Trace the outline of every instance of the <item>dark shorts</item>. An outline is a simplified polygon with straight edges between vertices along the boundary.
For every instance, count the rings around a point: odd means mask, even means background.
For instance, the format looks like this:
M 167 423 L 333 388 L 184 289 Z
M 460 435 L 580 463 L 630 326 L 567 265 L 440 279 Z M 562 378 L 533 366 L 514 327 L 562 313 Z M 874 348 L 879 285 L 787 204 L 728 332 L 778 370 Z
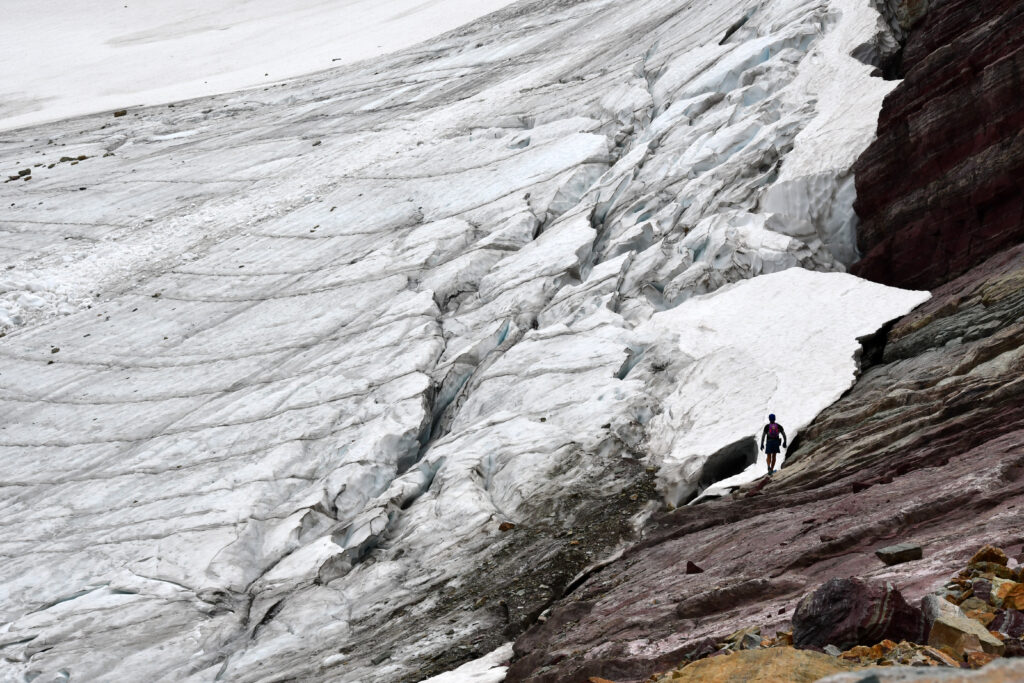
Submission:
M 781 439 L 776 439 L 768 438 L 766 441 L 766 446 L 765 450 L 766 454 L 778 454 L 780 451 Z

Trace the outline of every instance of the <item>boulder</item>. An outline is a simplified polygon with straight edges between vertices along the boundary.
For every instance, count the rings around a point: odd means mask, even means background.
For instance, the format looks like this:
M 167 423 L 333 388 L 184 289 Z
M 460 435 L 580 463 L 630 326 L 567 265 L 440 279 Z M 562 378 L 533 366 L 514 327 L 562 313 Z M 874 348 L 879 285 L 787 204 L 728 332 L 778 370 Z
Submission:
M 978 622 L 964 617 L 954 617 L 942 615 L 934 621 L 928 639 L 928 645 L 941 649 L 949 648 L 958 659 L 962 659 L 967 652 L 980 651 L 1001 655 L 1004 649 L 1003 643 Z
M 875 551 L 876 556 L 883 561 L 886 565 L 890 566 L 920 559 L 924 556 L 920 545 L 909 543 L 903 543 L 882 548 Z
M 750 683 L 776 683 L 781 680 L 790 683 L 810 683 L 835 673 L 849 670 L 851 665 L 824 654 L 797 650 L 789 647 L 742 651 L 728 656 L 715 657 L 694 662 L 664 677 L 655 680 L 676 683 L 732 683 L 736 681 L 744 681 Z
M 1005 566 L 1008 562 L 1008 557 L 1002 549 L 989 545 L 985 545 L 970 559 L 969 564 L 984 562 L 991 562 Z
M 792 622 L 794 646 L 803 649 L 819 649 L 830 643 L 844 649 L 859 645 L 872 645 L 884 639 L 916 641 L 922 637 L 924 628 L 924 616 L 921 609 L 908 604 L 894 584 L 887 582 L 876 584 L 854 578 L 830 580 L 801 600 L 794 613 Z

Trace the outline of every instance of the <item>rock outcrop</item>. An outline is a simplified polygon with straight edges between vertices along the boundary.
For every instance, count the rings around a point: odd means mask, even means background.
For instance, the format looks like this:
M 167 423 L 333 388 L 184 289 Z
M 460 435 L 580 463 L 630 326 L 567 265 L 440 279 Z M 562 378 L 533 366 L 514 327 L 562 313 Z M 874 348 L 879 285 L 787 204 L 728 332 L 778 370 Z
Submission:
M 881 111 L 877 139 L 856 163 L 857 212 L 863 221 L 858 230 L 858 244 L 864 258 L 853 267 L 853 272 L 873 280 L 911 288 L 934 288 L 969 270 L 980 261 L 1024 240 L 1024 31 L 1024 6 L 1013 0 L 996 0 L 982 3 L 954 0 L 933 5 L 909 34 L 902 58 L 902 84 L 887 97 Z

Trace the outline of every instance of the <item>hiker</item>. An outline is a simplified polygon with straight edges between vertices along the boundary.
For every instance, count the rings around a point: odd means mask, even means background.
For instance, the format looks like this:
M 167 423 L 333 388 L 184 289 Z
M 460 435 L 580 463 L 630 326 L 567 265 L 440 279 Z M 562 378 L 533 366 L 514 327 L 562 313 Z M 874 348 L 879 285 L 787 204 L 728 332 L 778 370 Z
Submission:
M 784 428 L 777 422 L 774 413 L 768 416 L 769 423 L 763 427 L 760 449 L 766 452 L 768 467 L 768 474 L 771 475 L 775 472 L 776 457 L 780 451 L 780 442 L 782 447 L 786 447 L 786 443 L 787 438 Z

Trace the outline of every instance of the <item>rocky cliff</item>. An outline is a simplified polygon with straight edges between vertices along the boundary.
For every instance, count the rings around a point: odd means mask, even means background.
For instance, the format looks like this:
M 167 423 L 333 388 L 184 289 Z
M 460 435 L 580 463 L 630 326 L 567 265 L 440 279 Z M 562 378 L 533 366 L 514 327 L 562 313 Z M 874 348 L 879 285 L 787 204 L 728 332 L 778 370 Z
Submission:
M 1024 4 L 1010 0 L 979 3 L 953 1 L 937 3 L 909 31 L 900 69 L 903 82 L 885 101 L 879 118 L 878 137 L 855 166 L 857 193 L 856 209 L 863 221 L 858 231 L 858 245 L 864 256 L 852 271 L 870 279 L 913 288 L 932 288 L 960 275 L 986 258 L 1024 240 Z
M 933 299 L 865 344 L 860 381 L 801 434 L 781 474 L 709 502 L 664 513 L 652 521 L 645 540 L 566 597 L 518 642 L 509 681 L 585 681 L 590 675 L 631 682 L 675 665 L 712 638 L 757 624 L 786 629 L 800 595 L 829 578 L 851 576 L 897 580 L 914 601 L 933 588 L 986 541 L 992 540 L 1019 554 L 1024 550 L 1019 514 L 1024 501 L 1024 229 L 1022 190 L 1024 143 L 1020 72 L 1024 53 L 1024 6 L 1014 2 L 974 3 L 938 2 L 908 30 L 901 68 L 906 78 L 885 100 L 876 141 L 856 163 L 861 260 L 852 270 L 884 283 L 933 289 Z M 874 550 L 902 539 L 923 545 L 924 556 L 896 573 L 873 555 Z M 683 571 L 690 561 L 704 572 Z

